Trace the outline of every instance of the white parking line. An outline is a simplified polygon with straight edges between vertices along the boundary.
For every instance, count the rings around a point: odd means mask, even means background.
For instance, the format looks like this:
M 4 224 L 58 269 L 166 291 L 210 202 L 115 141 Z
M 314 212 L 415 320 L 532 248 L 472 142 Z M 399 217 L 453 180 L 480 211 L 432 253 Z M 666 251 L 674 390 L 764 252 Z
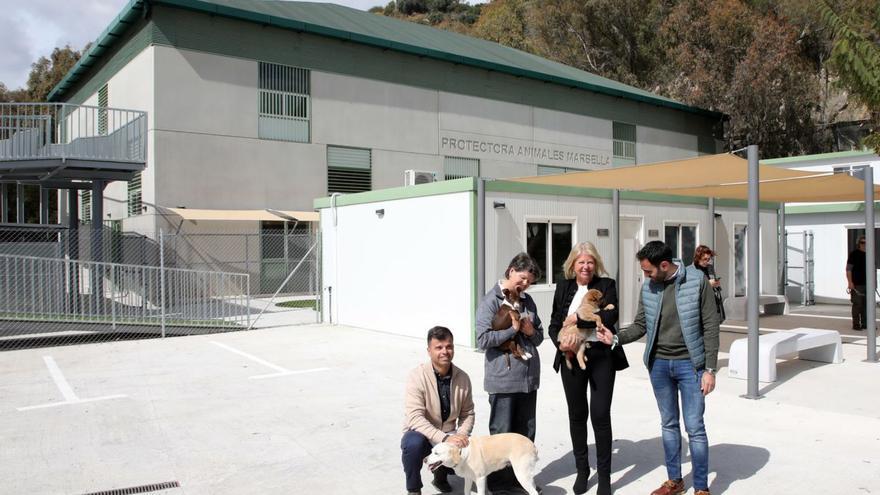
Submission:
M 274 373 L 252 376 L 248 378 L 253 379 L 261 379 L 300 374 L 316 372 L 329 370 L 329 368 L 316 368 L 304 370 L 290 370 L 274 364 L 255 356 L 244 352 L 222 343 L 214 341 L 210 342 L 224 349 L 242 356 L 277 371 L 277 373 Z
M 42 356 L 52 378 L 65 400 L 61 402 L 50 403 L 32 406 L 20 407 L 16 409 L 20 411 L 69 405 L 128 397 L 123 394 L 112 395 L 94 398 L 82 399 L 78 398 L 69 383 L 64 376 L 57 364 L 51 356 Z

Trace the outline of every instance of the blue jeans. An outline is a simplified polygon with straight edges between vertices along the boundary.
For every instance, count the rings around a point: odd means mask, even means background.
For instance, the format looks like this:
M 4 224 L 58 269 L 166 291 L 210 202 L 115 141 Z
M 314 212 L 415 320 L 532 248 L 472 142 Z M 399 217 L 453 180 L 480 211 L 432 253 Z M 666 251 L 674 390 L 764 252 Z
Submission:
M 705 400 L 700 388 L 703 371 L 696 371 L 689 359 L 669 360 L 657 358 L 650 371 L 650 378 L 661 418 L 662 438 L 665 455 L 665 462 L 669 479 L 681 479 L 681 435 L 679 415 L 679 394 L 681 398 L 681 411 L 688 436 L 693 470 L 693 486 L 695 490 L 708 490 L 708 442 L 704 422 Z
M 428 439 L 420 433 L 410 430 L 405 432 L 401 440 L 402 462 L 405 474 L 407 491 L 416 492 L 422 488 L 421 473 L 424 458 L 430 454 L 431 450 L 431 445 Z

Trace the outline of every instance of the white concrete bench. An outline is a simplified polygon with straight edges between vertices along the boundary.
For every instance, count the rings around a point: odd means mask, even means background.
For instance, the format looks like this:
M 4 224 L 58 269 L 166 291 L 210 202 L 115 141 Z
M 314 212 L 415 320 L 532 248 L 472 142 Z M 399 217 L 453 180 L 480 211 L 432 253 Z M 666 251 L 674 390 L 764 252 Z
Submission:
M 776 367 L 776 359 L 787 358 L 795 355 L 800 359 L 804 360 L 834 363 L 842 363 L 841 337 L 838 331 L 803 328 L 797 328 L 792 330 L 767 333 L 759 336 L 758 379 L 762 382 L 773 382 L 777 380 Z M 735 340 L 730 347 L 728 375 L 733 378 L 748 379 L 748 338 Z
M 767 315 L 784 315 L 789 313 L 789 306 L 787 297 L 785 295 L 767 294 L 763 294 L 759 296 L 759 311 L 763 310 L 762 312 Z M 747 307 L 747 297 L 725 298 L 725 310 L 727 319 L 732 320 L 745 320 L 747 317 L 746 313 Z

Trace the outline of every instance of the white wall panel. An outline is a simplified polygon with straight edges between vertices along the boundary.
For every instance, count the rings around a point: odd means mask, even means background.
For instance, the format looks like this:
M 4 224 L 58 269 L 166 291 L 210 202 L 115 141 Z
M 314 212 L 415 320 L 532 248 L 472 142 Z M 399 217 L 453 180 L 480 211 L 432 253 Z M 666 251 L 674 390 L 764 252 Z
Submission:
M 332 303 L 332 321 L 336 323 L 423 338 L 430 327 L 440 325 L 449 327 L 457 337 L 456 342 L 463 345 L 471 344 L 471 250 L 471 193 L 450 194 L 337 207 L 335 227 L 331 208 L 321 209 L 325 302 L 324 322 L 330 322 L 329 308 Z M 326 299 L 328 287 L 332 287 L 332 302 Z M 375 213 L 378 208 L 386 210 L 382 219 Z
M 698 156 L 698 140 L 697 136 L 642 126 L 638 126 L 636 131 L 637 145 L 636 153 L 637 163 L 650 163 Z

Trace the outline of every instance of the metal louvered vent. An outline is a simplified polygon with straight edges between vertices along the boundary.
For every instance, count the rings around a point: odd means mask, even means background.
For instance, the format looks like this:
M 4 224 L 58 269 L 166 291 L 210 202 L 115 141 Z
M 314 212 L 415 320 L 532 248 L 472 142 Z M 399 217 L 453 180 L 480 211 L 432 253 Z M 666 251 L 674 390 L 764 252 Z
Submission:
M 371 162 L 371 150 L 333 146 L 327 146 L 328 181 L 328 195 L 335 192 L 344 193 L 353 193 L 370 191 L 372 185 Z
M 450 180 L 468 177 L 479 177 L 479 160 L 473 159 L 454 157 L 444 157 L 444 176 L 445 180 Z
M 180 486 L 178 481 L 170 481 L 161 483 L 132 487 L 115 489 L 97 492 L 91 492 L 83 495 L 128 495 L 146 493 L 175 488 L 179 488 Z

